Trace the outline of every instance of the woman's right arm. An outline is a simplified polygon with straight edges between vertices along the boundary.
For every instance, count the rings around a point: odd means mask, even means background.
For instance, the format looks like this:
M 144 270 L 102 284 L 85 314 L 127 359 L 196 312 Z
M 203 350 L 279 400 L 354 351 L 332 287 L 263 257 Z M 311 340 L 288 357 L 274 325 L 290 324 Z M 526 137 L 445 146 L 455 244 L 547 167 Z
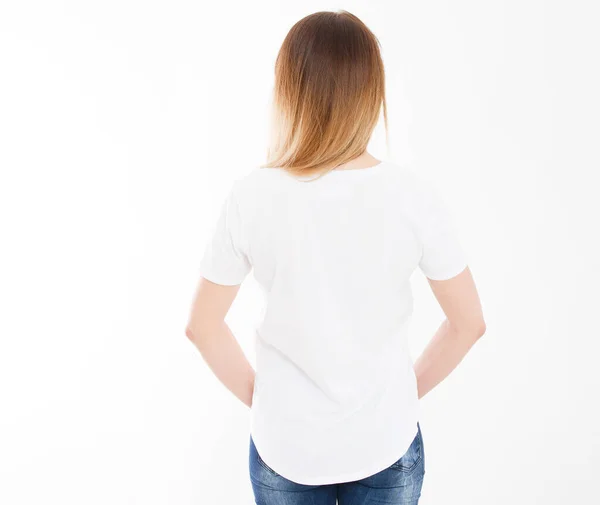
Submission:
M 462 272 L 451 278 L 443 280 L 436 280 L 428 279 L 431 288 L 446 317 L 444 321 L 415 363 L 414 367 L 417 380 L 418 396 L 421 398 L 447 377 L 454 370 L 474 344 L 486 332 L 486 325 L 483 316 L 479 296 L 470 270 L 467 266 Z

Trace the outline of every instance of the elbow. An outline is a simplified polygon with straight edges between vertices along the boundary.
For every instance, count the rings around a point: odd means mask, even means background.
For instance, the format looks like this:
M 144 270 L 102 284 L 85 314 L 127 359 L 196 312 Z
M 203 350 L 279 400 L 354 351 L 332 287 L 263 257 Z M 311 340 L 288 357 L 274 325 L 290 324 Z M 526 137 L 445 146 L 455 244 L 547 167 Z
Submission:
M 188 339 L 198 347 L 204 347 L 206 343 L 211 341 L 215 335 L 219 334 L 219 328 L 215 323 L 203 320 L 201 321 L 195 321 L 192 323 L 188 323 L 185 330 L 185 334 Z
M 193 342 L 196 340 L 194 333 L 189 325 L 188 325 L 185 330 L 185 334 L 188 339 Z
M 484 336 L 487 329 L 487 326 L 485 325 L 485 321 L 481 321 L 481 322 L 477 328 L 477 332 L 474 334 L 477 335 L 477 340 Z
M 473 335 L 474 333 L 475 340 L 479 340 L 486 332 L 487 327 L 485 321 L 482 319 L 474 328 Z
M 185 335 L 192 343 L 197 344 L 201 343 L 206 335 L 208 326 L 210 323 L 210 318 L 207 313 L 203 310 L 196 309 L 189 317 L 185 328 Z
M 200 346 L 206 339 L 206 331 L 201 327 L 197 325 L 192 328 L 192 326 L 188 325 L 185 330 L 185 334 L 188 339 L 197 346 Z

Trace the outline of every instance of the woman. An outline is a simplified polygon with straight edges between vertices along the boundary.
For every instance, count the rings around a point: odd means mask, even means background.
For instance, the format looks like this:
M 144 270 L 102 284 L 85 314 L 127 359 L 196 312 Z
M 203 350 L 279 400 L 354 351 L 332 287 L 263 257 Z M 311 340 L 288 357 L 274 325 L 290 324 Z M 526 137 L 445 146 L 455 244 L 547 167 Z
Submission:
M 417 504 L 424 475 L 424 447 L 420 428 L 418 401 L 453 370 L 485 330 L 479 298 L 464 253 L 438 194 L 411 170 L 373 157 L 366 149 L 382 108 L 387 127 L 383 64 L 377 39 L 357 17 L 345 11 L 312 13 L 295 24 L 286 37 L 276 61 L 272 135 L 268 162 L 236 180 L 222 207 L 220 216 L 201 262 L 201 277 L 186 332 L 219 380 L 252 410 L 249 443 L 249 471 L 257 504 L 315 505 Z M 242 282 L 251 270 L 265 293 L 265 316 L 256 330 L 256 375 L 224 320 Z M 409 278 L 417 267 L 425 274 L 446 318 L 414 366 L 407 350 L 407 324 L 413 307 Z

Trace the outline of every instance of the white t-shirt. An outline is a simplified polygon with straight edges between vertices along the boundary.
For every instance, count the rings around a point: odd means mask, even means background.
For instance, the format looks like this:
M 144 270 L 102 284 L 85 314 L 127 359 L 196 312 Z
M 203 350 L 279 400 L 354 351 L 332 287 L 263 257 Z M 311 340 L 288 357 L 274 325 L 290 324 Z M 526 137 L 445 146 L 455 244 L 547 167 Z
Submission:
M 361 479 L 388 467 L 405 453 L 417 432 L 419 406 L 413 364 L 407 348 L 407 325 L 412 311 L 411 274 L 417 268 L 434 281 L 454 277 L 467 267 L 467 259 L 437 190 L 410 169 L 385 161 L 366 169 L 333 170 L 317 180 L 295 176 L 279 168 L 255 168 L 234 182 L 201 262 L 201 276 L 223 285 L 239 285 L 251 269 L 265 296 L 265 315 L 256 329 L 256 374 L 250 430 L 256 447 L 264 462 L 283 477 L 301 484 L 329 484 Z

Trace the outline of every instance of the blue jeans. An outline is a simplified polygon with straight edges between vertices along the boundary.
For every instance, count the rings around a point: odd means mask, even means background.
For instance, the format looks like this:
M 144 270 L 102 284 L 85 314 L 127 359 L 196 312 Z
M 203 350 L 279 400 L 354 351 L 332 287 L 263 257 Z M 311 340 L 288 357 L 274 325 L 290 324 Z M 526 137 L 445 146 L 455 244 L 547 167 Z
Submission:
M 389 467 L 375 474 L 356 481 L 323 485 L 308 485 L 296 483 L 285 478 L 274 471 L 260 457 L 250 436 L 249 469 L 256 505 L 337 505 L 352 505 L 380 505 L 384 504 L 395 505 L 418 505 L 425 470 L 424 465 L 424 450 L 420 426 L 418 424 L 418 432 L 406 453 Z

